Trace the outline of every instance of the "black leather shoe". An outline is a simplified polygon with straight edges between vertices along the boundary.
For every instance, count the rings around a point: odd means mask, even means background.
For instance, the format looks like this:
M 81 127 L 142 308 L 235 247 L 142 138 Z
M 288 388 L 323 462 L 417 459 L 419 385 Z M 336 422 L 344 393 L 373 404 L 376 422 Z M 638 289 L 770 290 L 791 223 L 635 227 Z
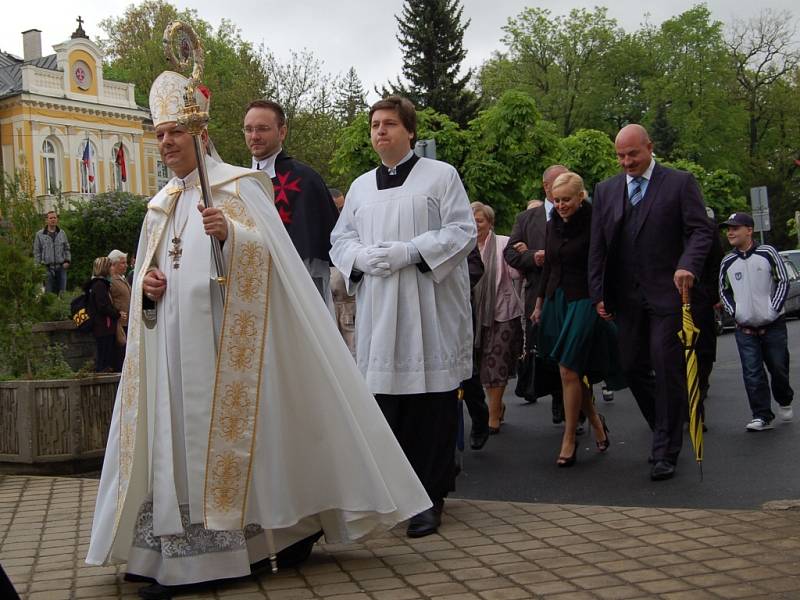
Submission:
M 472 450 L 478 450 L 482 449 L 488 440 L 489 436 L 488 428 L 486 431 L 477 433 L 473 431 L 470 436 L 470 446 Z
M 667 460 L 657 460 L 651 470 L 651 480 L 655 481 L 659 481 L 671 479 L 675 473 L 675 466 Z
M 407 536 L 410 538 L 418 538 L 427 536 L 436 533 L 441 523 L 441 508 L 437 509 L 437 503 L 433 507 L 416 515 L 410 519 L 407 530 Z

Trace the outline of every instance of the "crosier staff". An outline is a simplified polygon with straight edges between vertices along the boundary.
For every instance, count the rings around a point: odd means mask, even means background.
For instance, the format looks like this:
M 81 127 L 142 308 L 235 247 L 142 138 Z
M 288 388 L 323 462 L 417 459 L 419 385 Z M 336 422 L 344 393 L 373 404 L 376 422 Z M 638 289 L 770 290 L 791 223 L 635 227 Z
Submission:
M 163 42 L 165 53 L 169 61 L 179 69 L 188 69 L 190 58 L 192 62 L 191 77 L 184 93 L 184 105 L 178 118 L 178 124 L 184 127 L 193 137 L 195 153 L 203 203 L 205 208 L 213 207 L 213 202 L 205 162 L 205 154 L 201 136 L 209 121 L 209 113 L 200 109 L 194 92 L 198 89 L 205 94 L 201 82 L 204 66 L 204 53 L 202 45 L 196 33 L 190 25 L 176 20 L 169 24 L 164 31 Z M 210 236 L 217 283 L 221 299 L 224 305 L 226 277 L 221 243 L 215 236 Z M 181 51 L 176 55 L 174 44 L 177 39 Z

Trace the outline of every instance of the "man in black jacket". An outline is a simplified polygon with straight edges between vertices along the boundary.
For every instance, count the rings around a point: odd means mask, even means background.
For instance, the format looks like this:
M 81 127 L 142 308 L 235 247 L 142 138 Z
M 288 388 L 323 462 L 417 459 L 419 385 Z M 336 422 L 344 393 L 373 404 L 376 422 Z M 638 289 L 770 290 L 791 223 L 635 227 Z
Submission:
M 504 258 L 508 264 L 522 273 L 525 277 L 526 350 L 532 351 L 535 344 L 536 333 L 531 318 L 535 305 L 544 259 L 545 231 L 553 206 L 551 199 L 551 187 L 556 178 L 569 170 L 561 165 L 552 165 L 543 172 L 542 183 L 545 194 L 544 205 L 528 209 L 517 216 L 507 245 L 504 251 Z M 553 391 L 552 414 L 554 423 L 561 423 L 564 419 L 562 394 L 560 388 Z M 527 402 L 536 402 L 536 397 L 526 397 Z
M 246 143 L 252 155 L 252 168 L 265 171 L 271 179 L 274 188 L 275 206 L 299 255 L 302 259 L 320 293 L 333 313 L 333 304 L 330 288 L 330 235 L 339 215 L 335 204 L 322 177 L 311 167 L 289 156 L 282 148 L 287 132 L 286 115 L 279 103 L 268 100 L 255 100 L 248 105 L 245 115 L 243 131 Z

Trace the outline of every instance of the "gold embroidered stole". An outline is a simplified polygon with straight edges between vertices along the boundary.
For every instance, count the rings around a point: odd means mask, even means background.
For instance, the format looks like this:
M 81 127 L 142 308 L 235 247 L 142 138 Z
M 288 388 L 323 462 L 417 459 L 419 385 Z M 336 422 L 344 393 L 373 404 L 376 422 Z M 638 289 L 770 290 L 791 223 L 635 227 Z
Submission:
M 268 324 L 269 300 L 272 266 L 270 254 L 241 200 L 230 195 L 220 206 L 234 226 L 230 227 L 226 245 L 231 243 L 227 273 L 226 297 L 219 345 L 205 476 L 204 503 L 204 523 L 208 529 L 227 530 L 244 528 L 247 498 L 252 467 Z

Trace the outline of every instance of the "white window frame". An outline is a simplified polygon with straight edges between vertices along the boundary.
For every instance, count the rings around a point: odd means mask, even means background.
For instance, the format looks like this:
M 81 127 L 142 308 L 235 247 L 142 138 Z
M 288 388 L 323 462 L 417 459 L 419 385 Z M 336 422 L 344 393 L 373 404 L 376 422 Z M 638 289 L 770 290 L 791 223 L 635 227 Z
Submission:
M 51 137 L 47 137 L 42 143 L 41 152 L 44 178 L 43 183 L 43 195 L 57 195 L 62 188 L 60 146 L 56 140 Z

